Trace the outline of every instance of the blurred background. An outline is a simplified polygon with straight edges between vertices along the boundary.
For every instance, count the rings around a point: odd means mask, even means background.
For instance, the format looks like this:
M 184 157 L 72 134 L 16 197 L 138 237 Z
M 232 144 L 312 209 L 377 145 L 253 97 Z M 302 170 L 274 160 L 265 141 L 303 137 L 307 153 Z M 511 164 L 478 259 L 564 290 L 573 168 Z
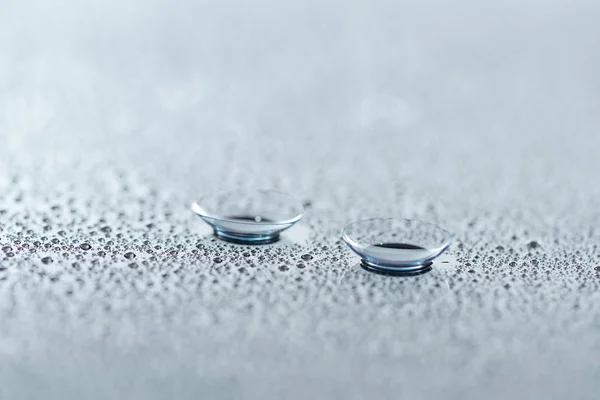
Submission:
M 487 185 L 495 197 L 499 185 L 522 196 L 543 194 L 544 187 L 559 181 L 565 192 L 580 184 L 581 172 L 596 167 L 600 75 L 598 8 L 593 1 L 511 2 L 374 2 L 298 1 L 286 2 L 159 2 L 7 2 L 2 5 L 0 76 L 4 162 L 30 165 L 47 161 L 54 166 L 78 160 L 109 165 L 114 162 L 163 184 L 162 174 L 179 190 L 192 186 L 199 192 L 204 184 L 239 185 L 230 170 L 244 170 L 240 181 L 260 176 L 265 186 L 285 185 L 277 180 L 287 180 L 295 192 L 308 193 L 328 177 L 344 185 L 351 192 L 402 181 L 421 186 L 443 180 L 457 193 Z M 469 183 L 475 174 L 483 177 L 475 186 Z M 45 149 L 34 154 L 32 146 Z M 542 193 L 525 193 L 536 188 Z
M 0 244 L 10 247 L 0 259 L 5 277 L 1 284 L 0 393 L 9 398 L 70 397 L 97 398 L 193 398 L 201 392 L 209 398 L 399 398 L 564 398 L 593 398 L 598 383 L 598 276 L 600 136 L 600 5 L 594 1 L 263 1 L 5 1 L 0 1 L 0 212 Z M 274 188 L 294 194 L 311 206 L 304 226 L 307 236 L 293 251 L 319 251 L 323 260 L 298 284 L 287 274 L 290 287 L 266 300 L 258 294 L 276 285 L 279 264 L 295 266 L 297 253 L 265 254 L 255 272 L 259 291 L 238 293 L 233 276 L 214 276 L 211 259 L 215 252 L 234 258 L 232 248 L 207 243 L 203 259 L 191 253 L 201 235 L 200 221 L 189 212 L 189 203 L 217 189 Z M 381 304 L 358 290 L 359 304 L 348 304 L 341 279 L 358 261 L 339 242 L 339 229 L 356 218 L 387 215 L 418 218 L 438 223 L 456 234 L 453 269 L 443 279 L 450 293 L 444 303 L 400 304 L 390 283 L 363 276 L 349 287 L 371 287 L 382 296 Z M 165 266 L 220 281 L 197 297 L 195 280 L 174 284 L 153 269 Z M 112 259 L 97 257 L 97 231 L 108 223 L 113 231 Z M 138 252 L 137 262 L 149 262 L 145 276 L 119 275 L 129 262 L 120 255 L 129 248 Z M 153 282 L 152 290 L 115 295 L 114 280 Z M 59 248 L 88 241 L 95 255 Z M 163 255 L 145 253 L 145 240 L 162 247 Z M 71 286 L 87 288 L 79 297 L 66 294 Z M 49 266 L 39 261 L 44 254 L 54 260 Z M 502 246 L 511 256 L 491 254 Z

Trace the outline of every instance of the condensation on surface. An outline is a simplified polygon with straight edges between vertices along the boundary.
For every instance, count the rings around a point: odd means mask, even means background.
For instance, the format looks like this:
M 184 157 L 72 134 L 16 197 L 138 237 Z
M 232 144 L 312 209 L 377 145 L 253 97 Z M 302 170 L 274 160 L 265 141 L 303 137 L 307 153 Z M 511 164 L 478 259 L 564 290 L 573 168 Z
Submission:
M 598 173 L 600 169 L 599 97 L 598 5 L 582 2 L 568 6 L 500 3 L 490 7 L 468 2 L 461 5 L 388 3 L 254 4 L 227 2 L 216 5 L 108 2 L 89 7 L 65 1 L 64 8 L 49 10 L 41 2 L 11 3 L 0 19 L 0 398 L 331 398 L 493 398 L 596 398 L 600 373 L 600 221 Z M 370 274 L 359 267 L 359 259 L 340 241 L 340 229 L 355 219 L 385 216 L 422 219 L 453 232 L 456 242 L 427 275 L 399 278 Z M 246 247 L 215 240 L 209 228 L 188 209 L 190 203 L 217 189 L 271 188 L 294 194 L 306 204 L 306 216 L 274 245 Z

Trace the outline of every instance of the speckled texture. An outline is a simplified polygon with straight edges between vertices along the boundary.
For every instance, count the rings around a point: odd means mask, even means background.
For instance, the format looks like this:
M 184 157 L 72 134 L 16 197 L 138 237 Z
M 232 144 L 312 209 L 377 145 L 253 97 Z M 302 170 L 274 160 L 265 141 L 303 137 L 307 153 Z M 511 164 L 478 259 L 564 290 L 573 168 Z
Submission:
M 595 2 L 463 2 L 459 4 L 390 2 L 175 2 L 38 2 L 8 0 L 0 9 L 0 399 L 183 399 L 365 399 L 508 399 L 597 399 L 600 388 L 600 223 L 599 194 L 600 102 L 600 8 Z M 413 217 L 437 223 L 455 234 L 455 243 L 430 274 L 407 278 L 392 278 L 366 273 L 338 236 L 349 221 L 368 216 Z M 249 248 L 215 241 L 188 205 L 212 190 L 258 187 L 291 192 L 308 204 L 306 217 L 276 245 Z

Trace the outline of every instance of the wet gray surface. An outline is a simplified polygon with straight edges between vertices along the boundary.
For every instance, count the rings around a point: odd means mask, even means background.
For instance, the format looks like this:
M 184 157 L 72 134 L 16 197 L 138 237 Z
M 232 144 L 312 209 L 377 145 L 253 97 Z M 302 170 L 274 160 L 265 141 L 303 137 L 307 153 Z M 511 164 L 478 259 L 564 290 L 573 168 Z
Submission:
M 0 10 L 0 398 L 293 399 L 411 398 L 480 399 L 597 398 L 600 375 L 600 237 L 599 184 L 600 65 L 598 7 L 594 2 L 497 2 L 493 5 L 389 2 L 221 3 L 107 2 L 93 4 L 8 1 Z M 455 234 L 455 244 L 429 275 L 394 279 L 366 273 L 338 238 L 341 227 L 358 217 L 389 216 L 417 218 L 437 223 Z M 217 189 L 257 187 L 283 189 L 310 203 L 305 219 L 277 245 L 248 248 L 215 241 L 188 206 L 198 197 Z

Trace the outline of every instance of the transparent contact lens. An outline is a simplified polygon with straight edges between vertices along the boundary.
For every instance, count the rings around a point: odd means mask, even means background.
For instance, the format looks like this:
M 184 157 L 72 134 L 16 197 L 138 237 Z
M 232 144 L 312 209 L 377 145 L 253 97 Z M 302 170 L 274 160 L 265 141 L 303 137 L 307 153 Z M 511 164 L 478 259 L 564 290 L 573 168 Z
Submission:
M 253 191 L 238 191 L 218 192 L 204 197 L 196 203 L 192 203 L 192 210 L 213 228 L 215 235 L 221 239 L 232 242 L 243 244 L 261 244 L 272 243 L 278 240 L 281 232 L 289 228 L 299 221 L 302 217 L 304 209 L 302 203 L 290 195 L 272 190 L 255 190 Z
M 452 234 L 432 224 L 416 220 L 385 218 L 356 221 L 346 226 L 342 232 L 342 239 L 351 249 L 361 257 L 361 265 L 366 269 L 376 272 L 392 274 L 412 274 L 426 271 L 431 268 L 432 261 L 442 254 L 450 245 L 452 241 Z

